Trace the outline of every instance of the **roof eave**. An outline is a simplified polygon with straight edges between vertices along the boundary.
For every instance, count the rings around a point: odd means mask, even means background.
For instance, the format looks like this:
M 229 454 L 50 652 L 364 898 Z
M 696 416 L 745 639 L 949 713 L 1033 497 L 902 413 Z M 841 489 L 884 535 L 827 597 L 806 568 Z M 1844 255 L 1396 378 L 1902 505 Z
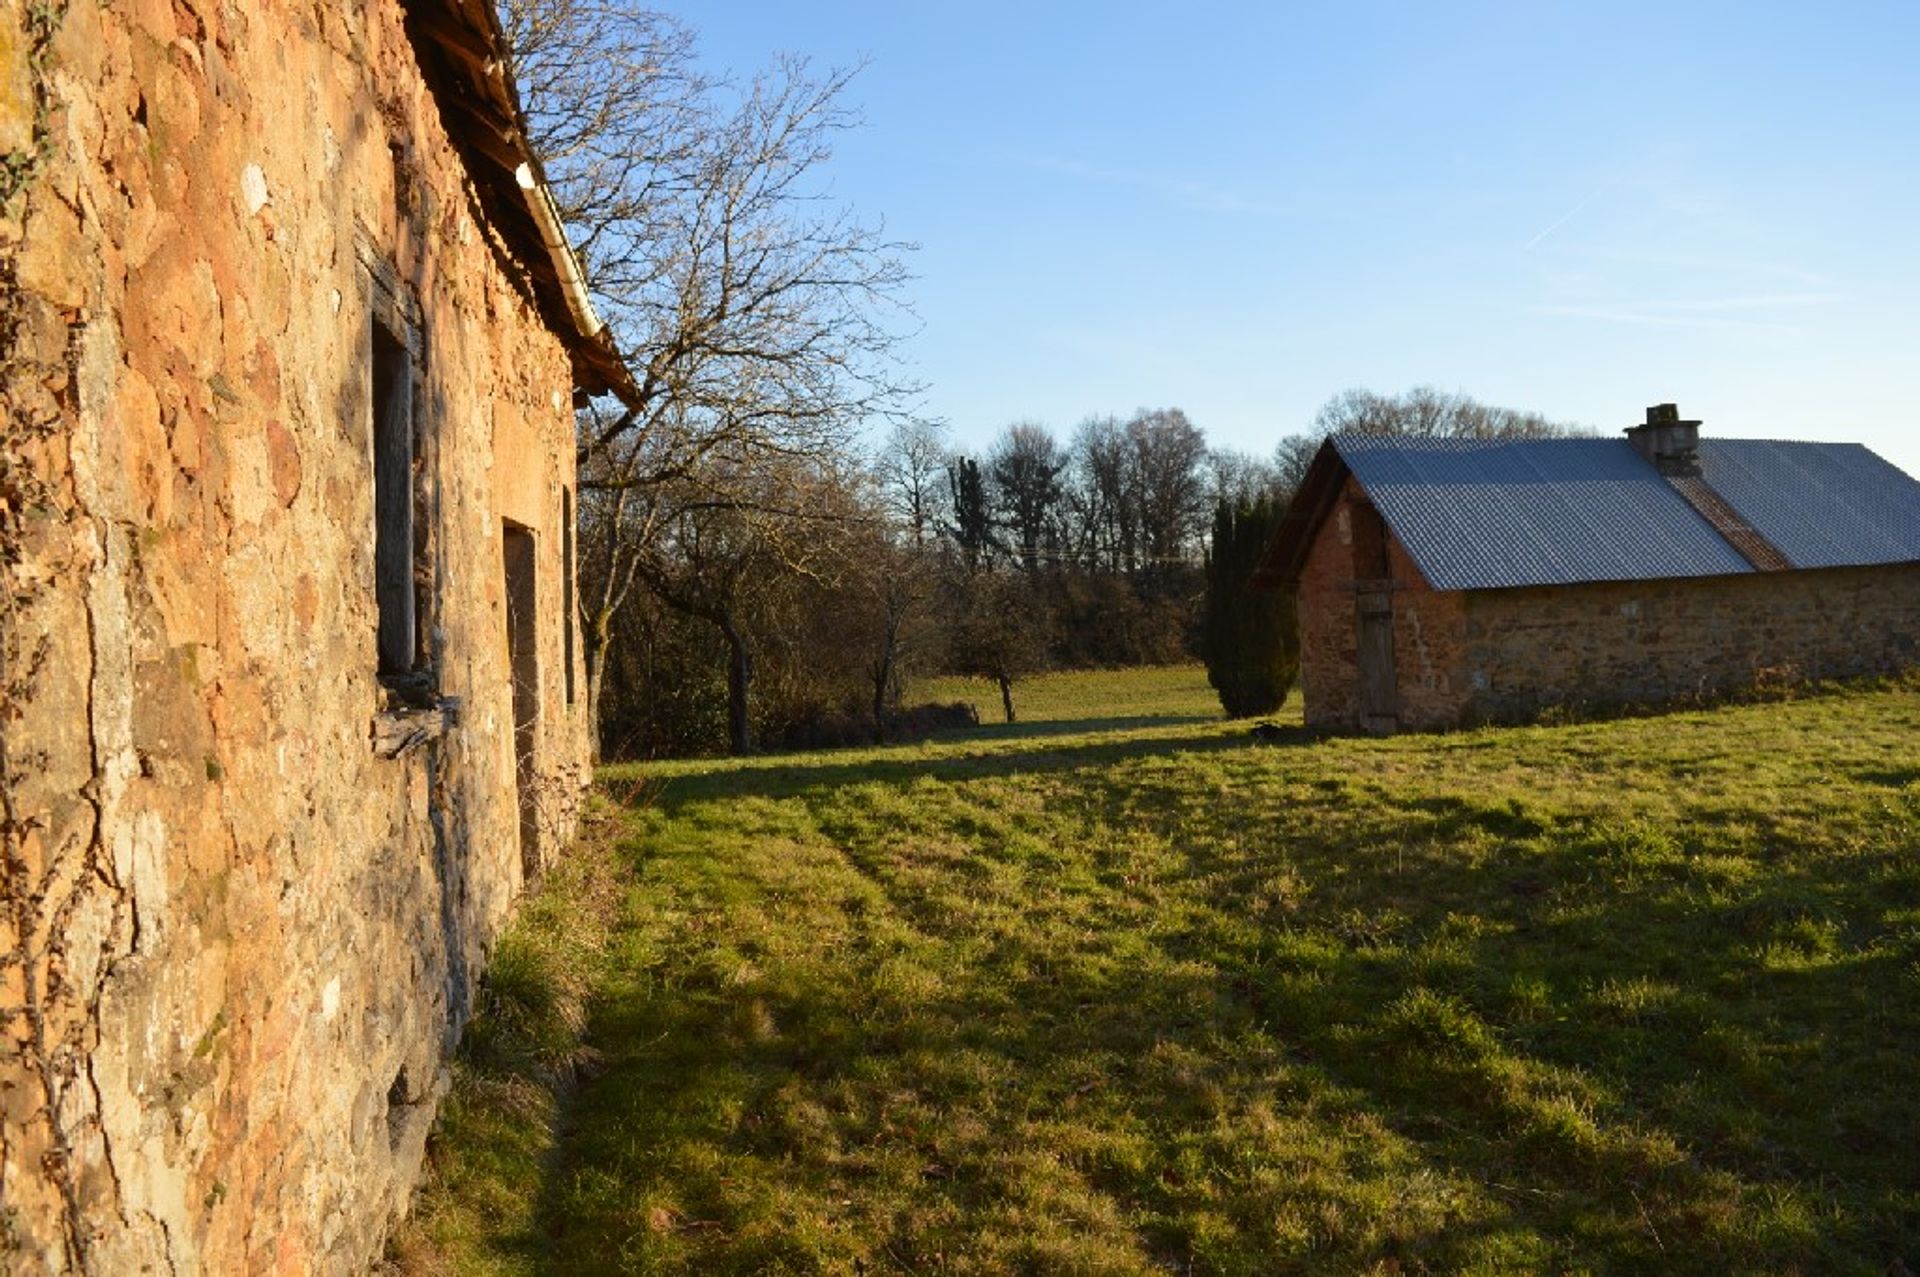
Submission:
M 435 58 L 421 58 L 446 128 L 461 153 L 475 185 L 490 192 L 505 217 L 495 217 L 495 226 L 526 269 L 545 321 L 568 346 L 576 389 L 588 395 L 611 393 L 632 407 L 640 396 L 630 369 L 592 303 L 579 259 L 567 239 L 558 208 L 531 142 L 515 84 L 507 71 L 507 42 L 495 8 L 485 0 L 404 0 L 410 39 L 433 50 Z
M 1321 445 L 1248 583 L 1254 588 L 1271 590 L 1293 587 L 1298 582 L 1309 549 L 1322 524 L 1334 508 L 1349 471 L 1331 437 Z

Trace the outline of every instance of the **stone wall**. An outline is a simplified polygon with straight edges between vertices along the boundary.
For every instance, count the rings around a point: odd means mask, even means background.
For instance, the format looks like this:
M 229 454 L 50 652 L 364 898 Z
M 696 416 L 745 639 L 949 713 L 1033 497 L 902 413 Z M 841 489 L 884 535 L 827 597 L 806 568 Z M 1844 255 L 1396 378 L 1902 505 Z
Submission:
M 1383 589 L 1390 595 L 1399 722 L 1402 727 L 1431 727 L 1458 720 L 1465 709 L 1469 694 L 1461 661 L 1466 639 L 1466 599 L 1461 593 L 1433 591 L 1397 539 L 1386 533 L 1386 575 L 1368 575 L 1355 564 L 1356 532 L 1364 534 L 1367 520 L 1378 518 L 1357 482 L 1349 478 L 1330 515 L 1322 522 L 1304 562 L 1298 587 L 1298 610 L 1301 633 L 1301 685 L 1306 725 L 1329 730 L 1357 730 L 1361 727 L 1357 599 L 1362 588 Z
M 1799 571 L 1706 578 L 1474 591 L 1433 591 L 1397 540 L 1387 535 L 1386 575 L 1371 575 L 1355 561 L 1366 554 L 1368 519 L 1376 518 L 1364 493 L 1351 477 L 1310 545 L 1298 584 L 1302 691 L 1307 726 L 1338 731 L 1362 730 L 1357 599 L 1362 591 L 1384 590 L 1390 598 L 1399 727 L 1417 729 L 1530 718 L 1548 706 L 1648 704 L 1726 693 L 1756 684 L 1854 677 L 1920 665 L 1920 565 Z
M 71 0 L 63 5 L 0 0 L 0 147 L 8 151 L 0 243 L 6 435 L 0 474 L 5 832 L 0 978 L 0 1271 L 328 1273 L 364 1268 L 414 1181 L 434 1103 L 488 949 L 523 884 L 502 556 L 502 519 L 533 529 L 537 575 L 536 868 L 568 837 L 587 762 L 584 694 L 568 704 L 560 611 L 562 488 L 572 483 L 569 361 L 481 217 L 402 27 L 400 0 Z M 452 729 L 394 759 L 377 757 L 369 739 L 391 699 L 376 675 L 369 316 L 383 272 L 419 324 L 422 452 L 412 481 L 430 551 L 419 574 L 438 692 L 459 702 Z
M 1467 595 L 1466 677 L 1472 688 L 1471 715 L 1486 720 L 1525 719 L 1548 705 L 1656 704 L 1680 698 L 1717 695 L 1760 683 L 1845 678 L 1888 672 L 1920 664 L 1920 564 L 1870 568 L 1839 568 L 1692 579 L 1479 591 Z

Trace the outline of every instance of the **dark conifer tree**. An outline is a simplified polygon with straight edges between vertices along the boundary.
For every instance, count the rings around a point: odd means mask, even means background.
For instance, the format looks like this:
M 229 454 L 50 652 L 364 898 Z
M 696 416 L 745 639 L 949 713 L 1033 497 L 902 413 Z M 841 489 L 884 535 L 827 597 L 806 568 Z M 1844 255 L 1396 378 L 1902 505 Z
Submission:
M 1271 499 L 1218 505 L 1205 571 L 1204 647 L 1209 678 L 1230 718 L 1270 714 L 1281 706 L 1298 671 L 1298 640 L 1292 591 L 1251 588 L 1249 581 L 1278 525 L 1282 512 Z
M 962 554 L 966 570 L 971 574 L 986 564 L 995 545 L 992 514 L 986 486 L 978 462 L 963 455 L 954 459 L 948 470 L 953 521 L 948 531 Z

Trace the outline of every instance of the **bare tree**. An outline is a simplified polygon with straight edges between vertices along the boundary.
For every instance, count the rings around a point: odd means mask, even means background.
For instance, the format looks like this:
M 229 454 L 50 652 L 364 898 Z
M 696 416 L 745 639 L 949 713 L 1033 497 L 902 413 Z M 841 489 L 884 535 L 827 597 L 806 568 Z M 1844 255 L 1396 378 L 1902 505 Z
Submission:
M 1589 427 L 1552 420 L 1540 413 L 1486 405 L 1461 392 L 1444 392 L 1423 385 L 1397 395 L 1383 395 L 1367 389 L 1349 389 L 1334 396 L 1319 410 L 1309 432 L 1282 437 L 1273 456 L 1282 501 L 1291 501 L 1324 439 L 1336 433 L 1482 439 L 1510 439 L 1560 437 L 1593 433 Z
M 947 428 L 944 422 L 913 418 L 896 425 L 889 434 L 874 469 L 888 514 L 906 529 L 915 548 L 923 546 L 940 525 L 944 506 L 945 476 L 948 463 Z
M 1302 484 L 1314 458 L 1326 436 L 1322 434 L 1295 434 L 1283 437 L 1276 446 L 1273 461 L 1282 508 L 1290 503 Z
M 852 555 L 846 565 L 852 614 L 844 618 L 868 654 L 864 667 L 870 693 L 869 707 L 875 740 L 881 740 L 896 717 L 908 668 L 919 661 L 932 635 L 930 610 L 939 586 L 938 564 L 927 548 L 895 539 L 883 527 L 865 526 L 849 545 Z
M 1091 568 L 1116 573 L 1132 570 L 1137 558 L 1138 525 L 1130 451 L 1124 425 L 1114 416 L 1088 418 L 1076 428 L 1070 448 L 1071 468 L 1070 505 L 1076 529 L 1075 540 L 1083 561 Z
M 1208 504 L 1216 509 L 1223 504 L 1230 506 L 1251 503 L 1276 494 L 1280 480 L 1275 464 L 1265 459 L 1240 450 L 1225 448 L 1213 448 L 1207 454 L 1204 464 Z
M 736 753 L 747 753 L 753 746 L 749 697 L 755 671 L 753 622 L 769 594 L 785 579 L 799 577 L 830 585 L 846 557 L 838 544 L 846 529 L 859 525 L 857 500 L 851 483 L 830 464 L 812 458 L 793 458 L 778 464 L 757 464 L 741 474 L 721 470 L 658 503 L 658 526 L 629 540 L 634 573 L 656 597 L 679 612 L 712 624 L 726 645 L 729 747 Z
M 949 663 L 953 671 L 993 680 L 1000 691 L 1005 722 L 1016 722 L 1013 688 L 1016 681 L 1042 668 L 1045 660 L 1047 625 L 1042 604 L 1034 591 L 1031 579 L 1020 573 L 980 572 L 949 582 L 949 590 L 959 607 L 949 623 Z
M 1030 421 L 1010 425 L 995 445 L 989 460 L 993 504 L 1000 524 L 1009 535 L 1010 548 L 1024 571 L 1031 577 L 1038 572 L 1044 555 L 1053 549 L 1062 496 L 1061 476 L 1068 461 L 1046 428 Z
M 586 407 L 578 420 L 583 518 L 600 522 L 580 534 L 595 556 L 582 604 L 591 705 L 597 716 L 600 672 L 622 601 L 636 584 L 660 589 L 663 553 L 687 528 L 674 503 L 686 498 L 691 519 L 707 520 L 730 500 L 726 484 L 788 459 L 840 454 L 860 422 L 900 411 L 915 390 L 899 374 L 893 353 L 904 320 L 907 249 L 828 199 L 819 177 L 837 135 L 857 122 L 843 100 L 852 71 L 813 72 L 803 59 L 785 58 L 738 88 L 699 75 L 688 30 L 660 14 L 589 0 L 506 0 L 503 10 L 534 141 L 577 243 L 594 298 L 634 371 L 638 394 L 630 405 Z
M 1134 484 L 1141 538 L 1150 572 L 1157 573 L 1174 564 L 1196 559 L 1198 542 L 1210 513 L 1202 467 L 1207 454 L 1205 436 L 1178 408 L 1140 412 L 1126 425 L 1135 477 Z
M 1444 392 L 1424 385 L 1391 397 L 1363 389 L 1350 389 L 1334 396 L 1317 413 L 1311 433 L 1320 437 L 1339 432 L 1373 434 L 1484 439 L 1556 437 L 1587 432 L 1584 428 L 1550 420 L 1542 414 L 1484 404 L 1461 392 Z
M 612 300 L 615 282 L 627 292 L 640 277 L 655 283 L 662 261 L 650 246 L 666 241 L 679 226 L 678 206 L 695 187 L 714 124 L 711 101 L 717 85 L 697 68 L 694 32 L 668 15 L 599 0 L 504 0 L 499 9 L 511 53 L 513 78 L 559 210 L 602 301 Z

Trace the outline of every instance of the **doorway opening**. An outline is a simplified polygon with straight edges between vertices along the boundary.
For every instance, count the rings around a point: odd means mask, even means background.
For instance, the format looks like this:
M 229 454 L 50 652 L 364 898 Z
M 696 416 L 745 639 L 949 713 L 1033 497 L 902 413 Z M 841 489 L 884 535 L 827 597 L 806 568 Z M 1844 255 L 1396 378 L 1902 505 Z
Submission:
M 536 540 L 531 528 L 503 519 L 502 537 L 507 609 L 507 647 L 512 686 L 514 760 L 519 811 L 520 849 L 524 881 L 532 883 L 540 868 L 536 750 L 539 708 L 539 681 L 536 616 Z

